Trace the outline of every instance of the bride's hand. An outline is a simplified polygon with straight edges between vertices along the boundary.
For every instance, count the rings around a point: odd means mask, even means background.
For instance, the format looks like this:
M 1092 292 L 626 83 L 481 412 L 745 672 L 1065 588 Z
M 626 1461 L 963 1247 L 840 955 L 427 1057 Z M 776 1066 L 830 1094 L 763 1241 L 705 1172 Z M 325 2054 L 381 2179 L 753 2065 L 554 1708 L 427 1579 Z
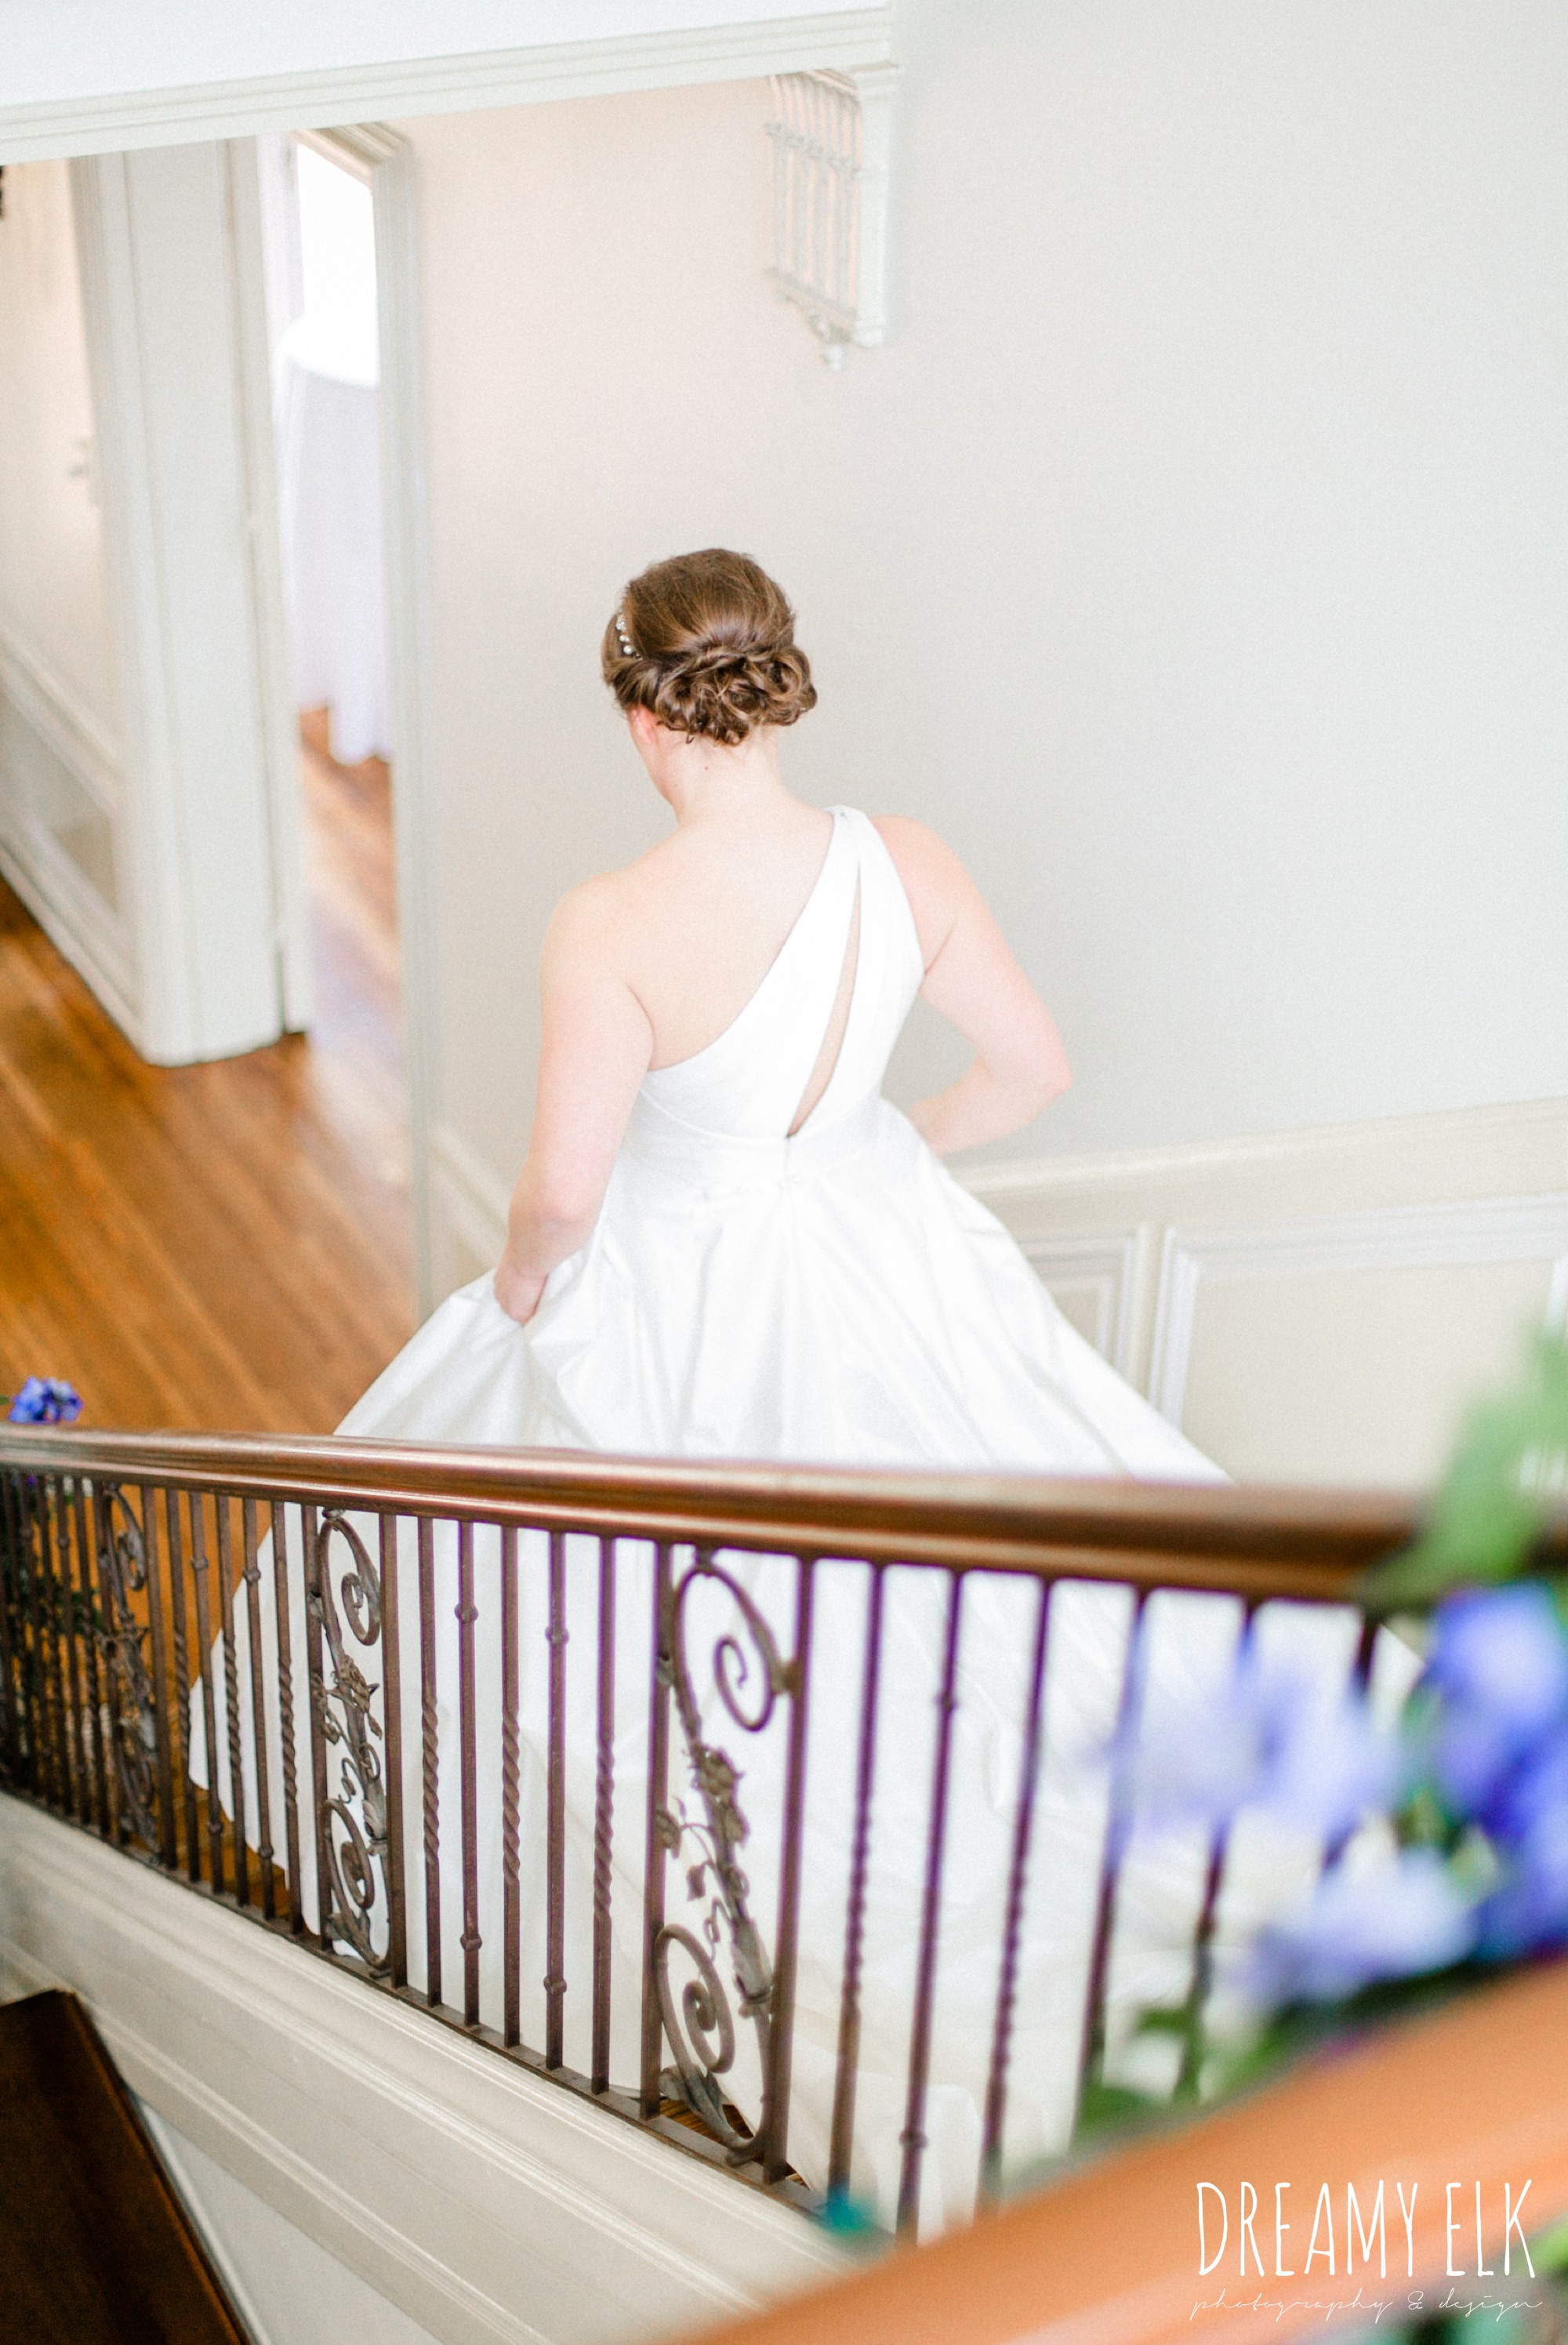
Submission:
M 494 1274 L 494 1290 L 497 1302 L 519 1325 L 525 1325 L 536 1312 L 547 1282 L 545 1275 L 521 1270 L 512 1264 L 509 1257 L 504 1255 Z

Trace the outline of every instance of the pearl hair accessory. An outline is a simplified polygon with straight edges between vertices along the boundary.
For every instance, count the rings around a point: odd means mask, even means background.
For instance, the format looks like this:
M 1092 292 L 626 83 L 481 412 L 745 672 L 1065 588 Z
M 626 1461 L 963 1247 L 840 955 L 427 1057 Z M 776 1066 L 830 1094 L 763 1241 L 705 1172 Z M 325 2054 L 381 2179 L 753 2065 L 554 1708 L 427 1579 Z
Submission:
M 622 656 L 629 658 L 638 656 L 626 627 L 623 612 L 618 611 L 615 615 L 613 624 Z

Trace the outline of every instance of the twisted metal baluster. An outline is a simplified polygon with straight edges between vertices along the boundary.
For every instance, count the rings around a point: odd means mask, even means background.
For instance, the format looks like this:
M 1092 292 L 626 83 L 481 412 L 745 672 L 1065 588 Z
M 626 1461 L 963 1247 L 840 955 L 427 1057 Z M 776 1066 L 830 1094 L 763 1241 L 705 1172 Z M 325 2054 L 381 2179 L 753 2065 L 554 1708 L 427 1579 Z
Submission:
M 480 1954 L 482 1942 L 479 1924 L 477 1756 L 474 1631 L 478 1612 L 474 1599 L 473 1524 L 466 1519 L 459 1525 L 459 1599 L 456 1609 L 459 1630 L 460 1773 L 463 1928 L 460 1940 L 464 1959 L 464 2016 L 467 2026 L 478 2026 L 480 2016 Z
M 46 1797 L 52 1809 L 66 1807 L 66 1786 L 68 1782 L 68 1765 L 66 1761 L 66 1703 L 61 1693 L 61 1671 L 58 1668 L 58 1621 L 56 1618 L 56 1580 L 54 1577 L 54 1475 L 41 1475 L 37 1479 L 37 1657 L 45 1712 L 45 1745 L 49 1752 L 49 1782 Z
M 1229 1847 L 1231 1820 L 1226 1819 L 1212 1831 L 1207 1853 L 1205 1878 L 1193 1942 L 1193 1963 L 1188 1995 L 1182 2008 L 1183 2034 L 1181 2057 L 1172 2099 L 1189 2100 L 1197 2097 L 1202 2064 L 1203 2020 L 1213 1980 L 1213 1942 Z M 1242 1660 L 1253 1638 L 1258 1607 L 1250 1600 L 1245 1604 L 1234 1664 Z
M 501 1585 L 502 1690 L 501 1747 L 503 1911 L 503 2044 L 511 2048 L 521 2042 L 520 1978 L 521 1958 L 521 1737 L 520 1733 L 518 1532 L 513 1526 L 501 1533 Z
M 223 1894 L 225 1884 L 222 1803 L 218 1794 L 218 1751 L 213 1674 L 213 1635 L 208 1583 L 210 1565 L 206 1545 L 205 1502 L 200 1493 L 193 1490 L 187 1494 L 190 1537 L 190 1558 L 194 1587 L 197 1643 L 201 1665 L 200 1681 L 208 1782 L 206 1795 L 209 1883 L 215 1893 Z
M 249 1905 L 249 1871 L 243 1773 L 242 1731 L 239 1712 L 238 1657 L 234 1622 L 231 1499 L 220 1492 L 214 1497 L 217 1568 L 234 1853 L 235 1896 L 239 1907 Z M 209 1804 L 217 1799 L 216 1755 L 210 1765 Z
M 184 1566 L 177 1491 L 171 1487 L 165 1489 L 166 1528 L 170 1562 L 172 1643 L 174 1648 L 177 1748 L 184 1795 L 185 1864 L 187 1877 L 194 1882 L 200 1879 L 200 1865 L 197 1789 L 189 1766 L 189 1682 Z
M 1103 1846 L 1084 2008 L 1077 2096 L 1079 2105 L 1089 2083 L 1103 2068 L 1107 2026 L 1106 2002 L 1119 1875 L 1127 1778 L 1132 1764 L 1132 1746 L 1141 1704 L 1144 1619 L 1148 1591 L 1140 1588 L 1135 1591 L 1125 1653 L 1115 1744 L 1118 1759 L 1113 1771 L 1106 1832 Z
M 418 1518 L 418 1552 L 420 1602 L 424 1880 L 427 1965 L 426 2000 L 432 2007 L 441 2002 L 441 1966 L 439 1782 L 439 1725 L 435 1643 L 433 1525 L 428 1517 Z
M 786 1671 L 790 1704 L 784 1822 L 784 1844 L 771 2006 L 771 2024 L 763 2134 L 764 2178 L 774 2182 L 788 2173 L 787 2147 L 801 1879 L 807 1724 L 815 1566 L 812 1558 L 796 1557 L 796 1606 L 793 1658 Z
M 320 1578 L 323 1566 L 318 1534 L 319 1512 L 315 1506 L 302 1505 L 300 1510 L 304 1552 L 305 1587 L 305 1618 L 312 1803 L 315 1830 L 319 1940 L 323 1951 L 331 1951 L 332 1864 L 326 1761 L 327 1720 L 327 1690 L 324 1670 Z
M 276 1899 L 265 1711 L 266 1708 L 261 1637 L 260 1581 L 257 1500 L 248 1497 L 241 1501 L 242 1583 L 245 1588 L 248 1637 L 253 1754 L 257 1793 L 258 1857 L 260 1909 L 265 1919 L 275 1917 Z M 278 1568 L 274 1553 L 274 1572 Z M 231 1754 L 231 1772 L 236 1763 Z
M 601 1537 L 599 1543 L 600 1579 L 599 1590 L 596 1762 L 593 1890 L 592 2087 L 596 2093 L 608 2090 L 611 2041 L 612 1829 L 613 1822 L 615 1603 L 616 1562 L 614 1540 Z
M 563 2055 L 563 2005 L 567 1984 L 564 1973 L 565 1755 L 565 1650 L 569 1637 L 565 1620 L 564 1539 L 560 1530 L 549 1534 L 549 1621 L 547 1838 L 547 1943 L 545 2066 L 560 2067 Z
M 404 1833 L 400 1627 L 399 1607 L 399 1518 L 383 1512 L 379 1518 L 380 1609 L 384 1683 L 385 1735 L 387 1750 L 387 1812 L 389 1917 L 388 1964 L 389 1982 L 394 1988 L 402 1988 L 408 1981 L 406 1847 Z
M 152 1651 L 152 1686 L 149 1701 L 152 1711 L 152 1766 L 157 1778 L 157 1855 L 165 1872 L 175 1872 L 179 1861 L 174 1813 L 174 1762 L 168 1755 L 168 1659 L 164 1651 L 164 1594 L 157 1547 L 157 1494 L 145 1481 L 141 1487 L 141 1562 L 147 1589 L 147 1635 Z M 96 1703 L 96 1641 L 88 1647 Z M 106 1590 L 98 1587 L 98 1608 L 106 1604 Z M 107 1787 L 101 1783 L 101 1799 L 107 1802 Z M 107 1751 L 100 1751 L 104 1768 L 107 1771 Z M 86 1525 L 83 1521 L 79 1535 L 86 1539 Z
M 305 1934 L 302 1893 L 302 1855 L 298 1802 L 298 1760 L 290 1618 L 286 1505 L 277 1500 L 269 1502 L 272 1545 L 275 1612 L 278 1660 L 278 1701 L 290 1933 L 298 1938 Z
M 649 1752 L 645 1845 L 640 2113 L 645 2120 L 656 2117 L 661 2110 L 663 2015 L 660 1990 L 660 1954 L 664 1934 L 664 1863 L 671 1825 L 667 1802 L 670 1700 L 673 1673 L 671 1631 L 672 1561 L 670 1546 L 661 1540 L 656 1548 L 651 1647 Z
M 917 2224 L 921 2169 L 926 2144 L 925 2122 L 939 1927 L 953 1718 L 956 1708 L 955 1690 L 963 1582 L 960 1573 L 950 1573 L 941 1690 L 937 1698 L 938 1723 L 934 1761 L 920 1940 L 908 2067 L 908 2084 L 896 2218 L 899 2234 L 912 2235 Z
M 7 1779 L 15 1784 L 20 1781 L 24 1739 L 19 1721 L 19 1674 L 12 1631 L 16 1619 L 22 1570 L 18 1498 L 20 1477 L 7 1469 L 0 1475 L 0 1706 L 3 1710 L 5 1763 Z
M 62 1766 L 63 1804 L 70 1814 L 81 1814 L 85 1764 L 81 1745 L 80 1671 L 76 1642 L 67 1489 L 65 1478 L 51 1481 L 51 1552 L 53 1558 L 54 1661 Z
M 1007 2082 L 1017 1990 L 1017 1957 L 1041 1748 L 1042 1700 L 1047 1650 L 1051 1583 L 1044 1579 L 1040 1582 L 1004 1924 L 1003 1944 L 981 2151 L 981 2191 L 991 2201 L 999 2192 L 1007 2101 Z
M 880 1689 L 880 1670 L 885 1580 L 883 1567 L 870 1564 L 855 1811 L 834 2102 L 831 2125 L 828 2188 L 829 2197 L 842 2196 L 849 2188 L 861 2025 L 861 1985 L 865 1894 Z
M 42 1562 L 41 1479 L 30 1476 L 24 1484 L 24 1545 L 28 1594 L 27 1613 L 31 1637 L 30 1680 L 34 1760 L 30 1787 L 35 1798 L 49 1801 L 54 1762 L 49 1715 L 41 1598 Z

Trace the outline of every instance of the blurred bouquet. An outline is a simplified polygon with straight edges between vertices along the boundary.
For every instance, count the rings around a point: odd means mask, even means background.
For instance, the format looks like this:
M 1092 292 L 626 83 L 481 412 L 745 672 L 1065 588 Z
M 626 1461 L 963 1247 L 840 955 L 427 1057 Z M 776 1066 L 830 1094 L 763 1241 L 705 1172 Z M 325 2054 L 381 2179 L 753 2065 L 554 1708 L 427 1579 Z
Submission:
M 1361 1597 L 1373 1617 L 1394 1617 L 1424 1663 L 1399 1717 L 1381 1720 L 1359 1675 L 1338 1684 L 1243 1635 L 1219 1692 L 1115 1754 L 1123 1842 L 1198 1822 L 1219 1848 L 1243 1813 L 1312 1832 L 1325 1858 L 1310 1891 L 1249 1936 L 1222 1982 L 1255 2021 L 1244 2042 L 1208 2043 L 1202 1980 L 1180 2010 L 1145 2012 L 1140 2032 L 1182 2035 L 1188 2096 L 1227 2089 L 1326 2033 L 1507 1964 L 1568 1945 L 1568 1578 L 1562 1572 L 1563 1540 L 1544 1537 L 1568 1485 L 1568 1345 L 1540 1338 L 1520 1386 L 1472 1415 L 1418 1544 L 1371 1576 Z M 1146 2096 L 1101 2085 L 1086 2097 L 1087 2127 L 1130 2117 Z

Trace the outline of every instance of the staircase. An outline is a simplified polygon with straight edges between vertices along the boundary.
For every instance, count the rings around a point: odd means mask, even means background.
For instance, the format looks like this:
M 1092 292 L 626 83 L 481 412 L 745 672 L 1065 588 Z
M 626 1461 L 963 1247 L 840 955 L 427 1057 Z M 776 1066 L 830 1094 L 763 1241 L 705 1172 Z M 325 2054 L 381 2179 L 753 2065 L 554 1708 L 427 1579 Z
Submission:
M 167 2339 L 186 2345 L 248 2345 L 248 2340 L 161 2164 L 128 2091 L 76 1995 L 46 1991 L 0 2008 L 0 2294 L 5 2333 L 34 2345 L 146 2345 Z

